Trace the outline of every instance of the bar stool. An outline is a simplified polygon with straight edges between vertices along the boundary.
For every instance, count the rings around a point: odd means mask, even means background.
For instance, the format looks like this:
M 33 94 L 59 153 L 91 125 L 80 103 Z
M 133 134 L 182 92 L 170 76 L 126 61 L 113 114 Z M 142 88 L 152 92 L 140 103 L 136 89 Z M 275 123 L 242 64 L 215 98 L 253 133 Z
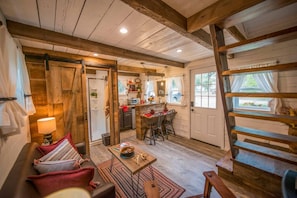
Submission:
M 141 115 L 141 117 L 145 131 L 144 133 L 144 137 L 143 140 L 149 139 L 150 141 L 150 145 L 152 145 L 152 140 L 154 143 L 155 146 L 155 135 L 153 133 L 153 127 L 157 121 L 158 118 L 154 116 L 149 117 Z M 148 132 L 149 130 L 149 136 L 147 136 Z
M 162 128 L 162 123 L 164 119 L 164 115 L 161 113 L 157 113 L 150 117 L 142 116 L 141 116 L 142 118 L 145 130 L 144 135 L 144 140 L 149 139 L 150 141 L 150 145 L 152 145 L 152 141 L 154 142 L 154 146 L 157 136 L 160 133 L 164 141 L 164 136 Z M 148 132 L 149 130 L 149 134 L 148 136 Z
M 157 124 L 153 126 L 153 130 L 156 137 L 161 136 L 164 142 L 163 124 L 165 117 L 165 116 L 161 111 L 159 114 L 158 112 L 156 116 L 158 117 L 158 119 Z
M 169 110 L 166 115 L 163 123 L 165 131 L 165 133 L 168 140 L 168 135 L 171 133 L 175 135 L 175 130 L 173 126 L 173 121 L 177 113 L 174 109 L 170 110 Z

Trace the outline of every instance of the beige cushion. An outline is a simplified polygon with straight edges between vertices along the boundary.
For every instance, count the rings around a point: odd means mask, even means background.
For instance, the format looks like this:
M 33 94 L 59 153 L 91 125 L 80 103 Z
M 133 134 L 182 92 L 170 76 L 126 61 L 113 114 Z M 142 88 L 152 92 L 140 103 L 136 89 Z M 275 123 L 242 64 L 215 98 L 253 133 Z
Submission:
M 34 165 L 34 168 L 41 174 L 50 172 L 59 171 L 74 170 L 76 168 L 75 164 L 77 160 L 73 159 L 69 159 L 69 160 L 49 161 L 39 162 L 38 164 Z
M 66 160 L 70 159 L 74 159 L 80 161 L 78 162 L 82 162 L 83 160 L 79 153 L 75 150 L 68 140 L 69 139 L 65 139 L 64 141 L 53 150 L 45 155 L 39 159 L 41 162 L 48 161 Z

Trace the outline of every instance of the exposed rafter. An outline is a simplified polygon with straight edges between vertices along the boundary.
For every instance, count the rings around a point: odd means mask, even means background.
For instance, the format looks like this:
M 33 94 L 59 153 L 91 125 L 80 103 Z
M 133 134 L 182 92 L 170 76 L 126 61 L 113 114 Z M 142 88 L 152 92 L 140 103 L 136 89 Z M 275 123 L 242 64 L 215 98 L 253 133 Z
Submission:
M 265 0 L 235 0 L 237 1 L 231 0 L 220 0 L 206 8 L 190 17 L 187 20 L 187 28 L 188 32 L 194 32 L 206 26 L 211 24 L 215 24 L 220 22 L 226 18 L 241 11 L 259 3 L 260 3 Z
M 233 26 L 229 28 L 227 28 L 227 30 L 237 41 L 241 41 L 246 40 L 245 36 L 239 31 L 237 27 Z
M 197 31 L 192 33 L 187 32 L 187 19 L 182 15 L 172 8 L 160 0 L 145 0 L 147 1 L 141 0 L 120 0 L 122 1 L 130 6 L 139 12 L 147 16 L 168 27 L 172 29 L 182 35 L 209 49 L 212 49 L 211 40 L 210 41 L 210 36 L 208 33 L 201 29 L 197 29 Z
M 281 8 L 297 2 L 297 0 L 266 0 L 258 4 L 248 8 L 229 17 L 225 19 L 218 24 L 219 27 L 224 28 L 228 28 L 233 26 L 244 22 L 258 17 L 266 13 L 268 13 Z
M 184 63 L 179 62 L 161 58 L 140 53 L 120 48 L 84 39 L 48 30 L 11 21 L 7 20 L 7 25 L 8 31 L 15 37 L 24 38 L 50 44 L 63 46 L 81 50 L 90 51 L 100 54 L 110 55 L 113 56 L 131 59 L 152 62 L 166 65 L 171 66 L 180 67 L 184 68 Z
M 135 72 L 138 73 L 156 73 L 156 69 L 150 69 L 138 67 L 127 66 L 123 65 L 118 65 L 118 70 L 121 71 Z
M 62 52 L 49 50 L 36 48 L 28 47 L 24 46 L 23 45 L 22 50 L 25 55 L 31 55 L 36 56 L 34 55 L 39 55 L 44 56 L 42 55 L 47 54 L 52 57 L 63 58 L 67 58 L 77 60 L 84 60 L 85 62 L 85 64 L 104 65 L 116 65 L 116 61 L 98 58 L 85 56 L 78 55 Z

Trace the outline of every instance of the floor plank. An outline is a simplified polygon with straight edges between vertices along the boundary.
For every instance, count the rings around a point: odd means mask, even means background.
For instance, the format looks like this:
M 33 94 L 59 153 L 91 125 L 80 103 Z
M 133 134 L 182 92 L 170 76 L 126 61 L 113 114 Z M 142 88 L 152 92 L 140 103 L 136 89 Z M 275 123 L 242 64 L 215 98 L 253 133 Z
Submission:
M 149 142 L 140 141 L 136 139 L 136 135 L 134 130 L 121 132 L 121 142 L 129 141 L 131 143 L 135 146 L 155 156 L 158 160 L 152 165 L 162 172 L 162 173 L 187 190 L 182 196 L 183 197 L 191 196 L 203 193 L 205 179 L 203 175 L 203 171 L 209 171 L 213 170 L 217 173 L 216 163 L 226 152 L 218 148 L 198 141 L 183 139 L 179 137 L 169 137 L 169 140 L 162 141 L 158 140 L 155 145 L 149 145 Z M 97 164 L 112 158 L 111 155 L 107 149 L 103 144 L 91 145 L 91 159 Z M 226 184 L 237 197 L 253 197 L 243 189 L 226 182 Z M 220 197 L 214 189 L 211 197 Z M 186 147 L 182 145 L 188 145 Z

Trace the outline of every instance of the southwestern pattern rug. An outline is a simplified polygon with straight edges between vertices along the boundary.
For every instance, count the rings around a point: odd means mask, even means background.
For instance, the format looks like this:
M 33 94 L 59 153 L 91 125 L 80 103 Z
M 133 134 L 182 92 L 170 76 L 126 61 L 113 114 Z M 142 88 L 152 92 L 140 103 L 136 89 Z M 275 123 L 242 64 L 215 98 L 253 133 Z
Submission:
M 115 184 L 116 192 L 116 198 L 132 197 L 133 196 L 131 176 L 130 172 L 121 164 L 118 160 L 114 159 L 113 167 L 112 170 L 112 174 L 110 171 L 110 166 L 111 160 L 108 160 L 98 165 L 99 172 L 100 174 L 106 182 L 111 182 Z M 153 167 L 154 176 L 158 183 L 160 190 L 160 196 L 163 198 L 177 198 L 181 196 L 185 190 L 185 189 L 178 185 L 168 178 L 155 168 Z M 152 180 L 151 172 L 149 167 L 148 167 L 140 171 L 139 183 L 138 188 L 138 193 L 136 197 L 142 198 L 146 197 L 144 192 L 143 185 L 145 181 Z M 138 173 L 133 175 L 134 193 L 136 193 Z

